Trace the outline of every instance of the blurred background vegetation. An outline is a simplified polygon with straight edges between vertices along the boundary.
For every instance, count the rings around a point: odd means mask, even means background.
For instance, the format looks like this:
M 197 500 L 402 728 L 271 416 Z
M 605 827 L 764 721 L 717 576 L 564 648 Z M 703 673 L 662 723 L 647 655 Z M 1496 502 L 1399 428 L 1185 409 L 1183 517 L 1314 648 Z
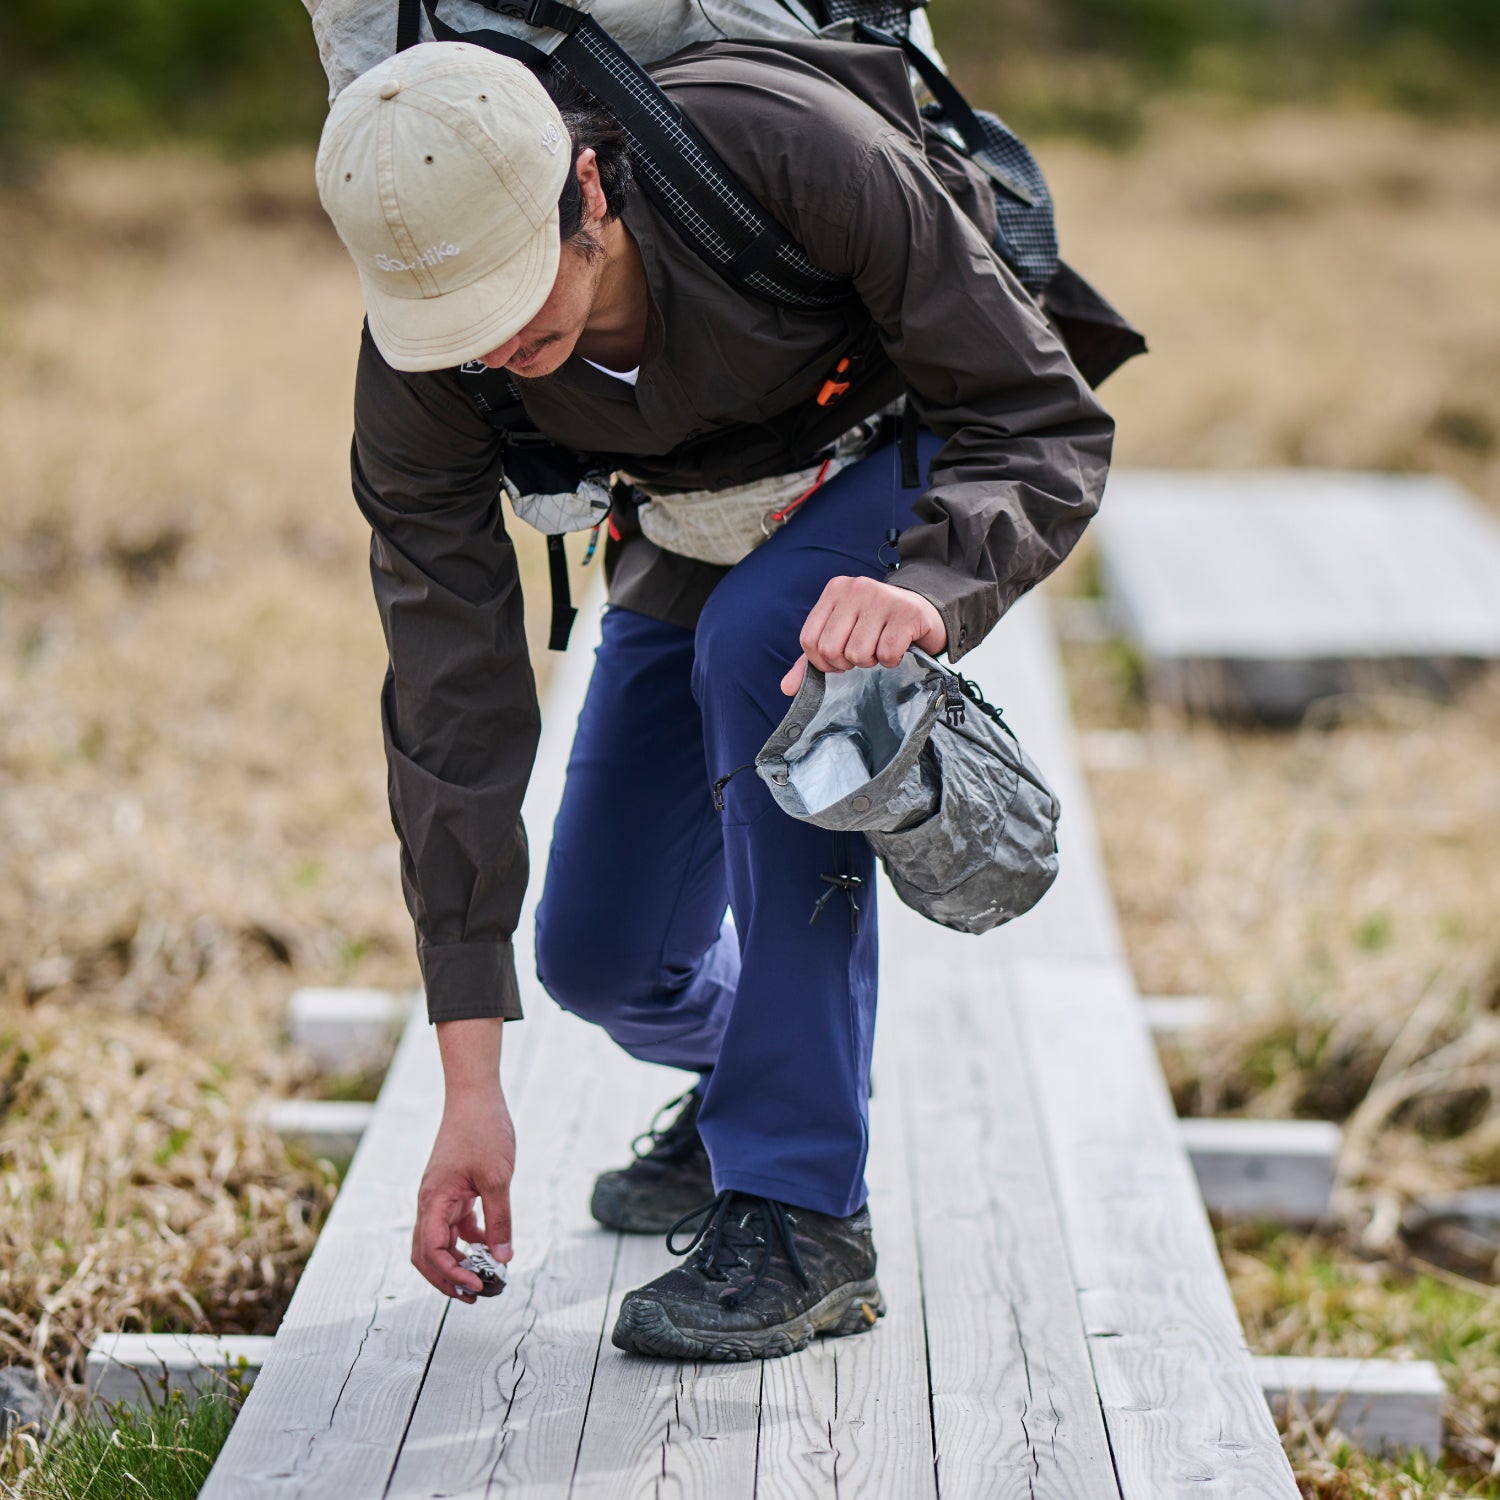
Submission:
M 1147 100 L 1170 91 L 1210 92 L 1252 102 L 1327 100 L 1376 103 L 1445 116 L 1493 113 L 1500 105 L 1500 4 L 1492 0 L 996 0 L 937 0 L 933 24 L 967 85 L 1030 130 L 1129 141 Z M 302 8 L 291 0 L 254 4 L 239 0 L 8 0 L 0 10 L 0 129 L 14 146 L 57 140 L 133 144 L 186 133 L 245 150 L 310 137 L 321 123 L 325 88 Z

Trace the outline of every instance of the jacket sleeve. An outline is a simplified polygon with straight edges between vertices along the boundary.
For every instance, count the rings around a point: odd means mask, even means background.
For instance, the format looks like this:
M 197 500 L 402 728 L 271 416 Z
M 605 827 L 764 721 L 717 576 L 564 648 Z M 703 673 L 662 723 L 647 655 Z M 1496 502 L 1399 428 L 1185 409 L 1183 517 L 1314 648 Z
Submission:
M 371 573 L 390 660 L 381 700 L 392 819 L 401 844 L 403 888 L 415 926 L 431 1021 L 521 1015 L 512 944 L 528 874 L 528 853 L 520 809 L 537 747 L 539 713 L 524 629 L 518 568 L 499 503 L 500 444 L 450 375 L 397 373 L 382 358 L 365 330 L 357 372 L 352 469 L 354 496 L 372 529 Z
M 815 260 L 850 274 L 925 423 L 944 440 L 915 508 L 920 522 L 901 534 L 901 568 L 887 580 L 925 595 L 938 607 L 947 628 L 949 658 L 955 660 L 981 642 L 1014 600 L 1053 570 L 1072 548 L 1101 501 L 1114 429 L 1041 312 L 946 190 L 917 144 L 895 129 L 878 135 L 850 180 L 841 237 L 830 220 L 808 218 L 806 243 Z

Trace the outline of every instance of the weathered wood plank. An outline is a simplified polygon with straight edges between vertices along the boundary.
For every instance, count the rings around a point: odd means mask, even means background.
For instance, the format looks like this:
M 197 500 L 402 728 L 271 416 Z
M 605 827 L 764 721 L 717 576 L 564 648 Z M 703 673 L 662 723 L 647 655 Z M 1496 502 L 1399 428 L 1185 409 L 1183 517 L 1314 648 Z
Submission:
M 300 1500 L 338 1500 L 385 1492 L 449 1303 L 417 1274 L 409 1260 L 416 1191 L 441 1112 L 443 1082 L 434 1036 L 420 1011 L 409 1021 L 382 1089 L 378 1107 L 295 1294 L 268 1360 L 202 1493 L 206 1500 L 268 1500 L 295 1495 Z M 507 1028 L 503 1066 L 508 1099 L 523 1119 L 526 1095 L 551 1006 L 524 959 L 517 965 L 527 1009 L 541 1024 Z M 531 830 L 550 828 L 560 795 L 577 706 L 572 713 L 549 713 L 524 809 Z M 560 667 L 556 679 L 563 702 L 579 702 L 592 665 L 589 649 L 598 637 L 598 604 L 580 610 L 578 645 Z M 525 953 L 540 882 L 533 881 L 518 929 L 518 951 Z
M 901 1081 L 909 1123 L 915 1212 L 926 1310 L 938 1482 L 947 1497 L 1100 1497 L 1117 1494 L 1086 1341 L 1042 1145 L 1031 1111 L 1020 1048 L 1012 1032 L 1003 970 L 985 968 L 982 939 L 944 938 L 921 948 L 903 913 L 887 923 L 885 945 L 944 960 L 893 1021 L 891 1038 L 906 1064 Z
M 765 1363 L 758 1451 L 756 1500 L 809 1500 L 840 1494 L 879 1500 L 936 1500 L 930 1393 L 926 1365 L 926 1332 L 917 1241 L 917 1218 L 903 1104 L 906 1059 L 895 1036 L 883 1033 L 877 1043 L 867 1177 L 880 1280 L 889 1311 L 872 1332 L 842 1339 L 821 1339 L 800 1356 Z M 895 975 L 882 976 L 886 1024 L 894 1007 L 914 1011 L 922 999 L 901 989 Z M 882 901 L 896 901 L 889 889 L 881 891 Z
M 1298 1490 L 1265 1406 L 1154 1053 L 1126 975 L 1115 965 L 1056 962 L 1018 965 L 1017 994 L 1022 1050 L 1043 1128 L 1123 1500 L 1170 1500 L 1173 1496 L 1294 1499 Z
M 379 1112 L 364 1136 L 328 1225 L 320 1237 L 264 1367 L 201 1494 L 208 1500 L 272 1500 L 276 1498 L 382 1494 L 447 1304 L 409 1265 L 414 1189 L 430 1146 L 442 1084 L 436 1049 L 423 1017 L 410 1022 L 392 1067 Z
M 499 1298 L 453 1309 L 446 1320 L 388 1493 L 406 1500 L 429 1496 L 566 1495 L 590 1403 L 620 1237 L 595 1225 L 586 1208 L 596 1172 L 627 1157 L 630 1138 L 665 1085 L 660 1074 L 621 1055 L 599 1029 L 559 1014 L 549 1018 L 518 1132 L 518 1164 L 511 1197 L 517 1254 L 509 1288 Z
M 647 1359 L 616 1350 L 608 1340 L 625 1293 L 664 1272 L 673 1262 L 656 1236 L 622 1235 L 599 1365 L 570 1500 L 637 1500 L 646 1496 L 748 1500 L 754 1495 L 762 1371 L 761 1363 L 701 1364 Z
M 1442 687 L 1456 662 L 1500 657 L 1500 528 L 1456 484 L 1437 477 L 1305 471 L 1258 471 L 1244 473 L 1122 472 L 1111 477 L 1109 500 L 1094 523 L 1113 613 L 1149 660 L 1152 693 L 1195 707 L 1293 720 L 1316 698 L 1400 679 Z
M 1500 656 L 1500 527 L 1454 482 L 1438 477 L 1304 470 L 1238 472 L 1121 471 L 1111 476 L 1109 498 L 1094 526 L 1113 609 L 1121 612 L 1133 636 L 1153 657 L 1281 660 L 1388 657 Z

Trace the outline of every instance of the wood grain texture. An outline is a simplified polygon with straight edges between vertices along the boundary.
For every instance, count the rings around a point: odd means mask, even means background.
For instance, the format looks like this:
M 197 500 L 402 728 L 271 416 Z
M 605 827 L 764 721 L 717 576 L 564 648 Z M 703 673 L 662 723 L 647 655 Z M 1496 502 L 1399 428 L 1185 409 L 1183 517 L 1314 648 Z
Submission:
M 1041 1120 L 1123 1500 L 1169 1500 L 1175 1496 L 1294 1500 L 1297 1488 L 1258 1385 L 1190 1165 L 1177 1136 L 1175 1117 L 1127 976 L 1117 965 L 1055 962 L 1017 966 L 1017 1016 L 1034 1106 Z M 997 1023 L 986 1035 L 988 1046 L 1008 1044 Z
M 209 1500 L 270 1500 L 284 1495 L 306 1500 L 358 1500 L 384 1494 L 449 1304 L 410 1267 L 409 1256 L 417 1187 L 441 1113 L 443 1083 L 434 1034 L 419 1010 L 407 1024 L 371 1120 L 266 1362 L 202 1493 Z M 599 629 L 598 597 L 578 617 L 578 642 L 555 680 L 567 710 L 548 715 L 524 812 L 532 830 L 549 828 L 561 795 L 567 753 Z M 518 970 L 524 999 L 538 1024 L 507 1028 L 503 1070 L 511 1106 L 521 1115 L 536 1056 L 555 1008 L 539 990 L 529 952 L 538 883 L 533 881 L 517 932 Z
M 617 1051 L 599 1029 L 561 1014 L 550 1017 L 520 1119 L 518 1165 L 512 1193 L 516 1251 L 510 1287 L 499 1297 L 449 1311 L 388 1494 L 406 1499 L 566 1494 L 591 1398 L 620 1237 L 600 1228 L 588 1215 L 589 1194 L 597 1171 L 628 1159 L 629 1138 L 650 1115 L 656 1092 L 671 1085 Z
M 846 1338 L 817 1340 L 803 1355 L 765 1363 L 759 1441 L 757 1500 L 819 1500 L 830 1495 L 875 1500 L 935 1500 L 936 1490 L 922 1292 L 902 1091 L 905 1061 L 897 1044 L 882 1034 L 877 1042 L 867 1178 L 878 1259 L 877 1272 L 889 1311 L 872 1332 Z M 882 976 L 888 1022 L 891 1007 L 916 1008 L 918 997 L 895 993 L 889 976 Z M 893 893 L 882 889 L 881 900 L 894 901 Z
M 904 976 L 883 1019 L 892 1049 L 904 1066 L 894 1071 L 907 1116 L 926 1315 L 939 1490 L 945 1499 L 1017 1496 L 1040 1500 L 1101 1500 L 1118 1495 L 1079 1309 L 1040 1135 L 1032 1113 L 1020 1050 L 1012 1030 L 1004 971 L 985 962 L 985 940 L 942 932 L 923 942 L 914 914 L 889 913 L 883 934 L 886 953 L 909 955 L 888 969 Z
M 762 1376 L 760 1363 L 708 1364 L 647 1359 L 616 1350 L 607 1339 L 626 1293 L 667 1270 L 674 1262 L 657 1236 L 623 1235 L 594 1392 L 570 1500 L 707 1500 L 749 1500 L 754 1493 Z
M 376 1111 L 279 1330 L 271 1351 L 202 1493 L 209 1500 L 267 1500 L 279 1496 L 379 1496 L 391 1471 L 447 1305 L 409 1263 L 416 1184 L 430 1148 L 442 1095 L 440 1063 L 425 1018 L 415 1017 L 406 1029 Z

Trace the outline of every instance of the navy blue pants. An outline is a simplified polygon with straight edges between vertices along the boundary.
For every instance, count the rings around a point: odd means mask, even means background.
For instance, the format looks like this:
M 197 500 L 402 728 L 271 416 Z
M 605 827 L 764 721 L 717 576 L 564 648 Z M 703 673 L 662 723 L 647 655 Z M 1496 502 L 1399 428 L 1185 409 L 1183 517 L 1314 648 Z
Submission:
M 752 760 L 789 706 L 779 681 L 798 656 L 800 627 L 833 576 L 884 576 L 880 550 L 889 527 L 909 525 L 915 490 L 901 490 L 895 447 L 885 446 L 829 481 L 787 525 L 729 572 L 711 595 L 695 632 L 611 607 L 574 742 L 537 918 L 538 977 L 560 1006 L 602 1026 L 631 1056 L 704 1074 L 701 1126 L 718 1190 L 738 1189 L 839 1216 L 863 1205 L 870 1061 L 877 996 L 877 939 L 873 855 L 864 837 L 833 835 L 781 813 L 752 769 L 727 784 L 722 813 L 713 806 L 712 783 Z M 826 872 L 861 876 L 857 934 L 845 896 L 837 892 L 810 925 Z M 923 468 L 937 444 L 924 434 Z

